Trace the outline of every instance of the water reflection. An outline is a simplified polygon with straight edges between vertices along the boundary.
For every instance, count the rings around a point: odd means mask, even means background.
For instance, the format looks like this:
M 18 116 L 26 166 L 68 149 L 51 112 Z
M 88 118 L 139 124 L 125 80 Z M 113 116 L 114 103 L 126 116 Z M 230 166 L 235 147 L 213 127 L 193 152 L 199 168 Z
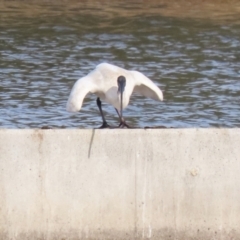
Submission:
M 176 3 L 149 1 L 145 3 L 129 2 L 128 4 L 116 1 L 99 3 L 94 1 L 82 2 L 71 1 L 67 4 L 61 1 L 44 3 L 28 2 L 21 3 L 12 1 L 10 2 L 0 2 L 0 25 L 1 29 L 0 42 L 0 115 L 0 127 L 21 128 L 32 128 L 44 126 L 61 127 L 60 126 L 89 128 L 99 126 L 101 121 L 95 101 L 95 96 L 90 95 L 86 100 L 80 113 L 76 114 L 68 114 L 65 109 L 66 102 L 72 86 L 77 79 L 90 71 L 98 64 L 104 61 L 118 65 L 127 69 L 133 69 L 141 71 L 157 83 L 164 90 L 165 102 L 160 103 L 137 96 L 132 97 L 129 107 L 123 112 L 129 124 L 141 127 L 152 125 L 163 125 L 167 127 L 235 127 L 240 125 L 240 97 L 239 64 L 240 60 L 239 3 L 225 4 L 202 3 L 202 5 L 181 1 Z M 104 109 L 107 113 L 107 117 L 114 125 L 117 121 L 117 117 L 113 108 L 105 103 Z

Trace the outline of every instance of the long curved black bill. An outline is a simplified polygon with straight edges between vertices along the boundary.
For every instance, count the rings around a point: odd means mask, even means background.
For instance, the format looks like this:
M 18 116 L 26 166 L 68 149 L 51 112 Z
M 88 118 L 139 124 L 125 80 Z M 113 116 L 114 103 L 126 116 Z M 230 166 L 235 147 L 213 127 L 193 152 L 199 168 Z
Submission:
M 120 94 L 120 115 L 122 119 L 122 109 L 123 109 L 122 105 L 123 93 L 125 89 L 126 83 L 126 78 L 123 76 L 119 76 L 117 82 L 118 80 L 118 91 Z

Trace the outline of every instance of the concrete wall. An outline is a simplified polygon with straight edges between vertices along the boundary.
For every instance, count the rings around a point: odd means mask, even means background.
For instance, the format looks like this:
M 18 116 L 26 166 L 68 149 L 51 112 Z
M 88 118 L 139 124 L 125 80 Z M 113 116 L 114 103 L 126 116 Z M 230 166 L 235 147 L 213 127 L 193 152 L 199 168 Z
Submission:
M 0 132 L 0 240 L 6 240 L 45 239 L 49 240 L 78 239 L 177 239 L 181 240 L 196 239 L 240 239 L 240 129 L 188 129 L 110 130 L 2 130 Z

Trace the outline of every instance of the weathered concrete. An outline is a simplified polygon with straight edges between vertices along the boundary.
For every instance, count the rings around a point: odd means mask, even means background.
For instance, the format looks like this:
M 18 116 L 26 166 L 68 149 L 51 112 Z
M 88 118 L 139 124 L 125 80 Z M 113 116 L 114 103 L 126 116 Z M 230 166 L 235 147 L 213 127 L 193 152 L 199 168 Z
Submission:
M 166 239 L 240 239 L 240 129 L 204 129 L 124 130 L 2 130 L 0 132 L 0 240 L 6 240 L 45 239 L 49 240 L 70 239 Z

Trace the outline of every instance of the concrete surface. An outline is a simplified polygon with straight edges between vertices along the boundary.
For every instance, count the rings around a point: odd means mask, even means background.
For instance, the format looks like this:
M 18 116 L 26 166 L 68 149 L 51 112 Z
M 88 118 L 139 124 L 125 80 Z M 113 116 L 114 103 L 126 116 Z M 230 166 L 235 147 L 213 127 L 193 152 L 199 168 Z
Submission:
M 0 129 L 0 240 L 6 240 L 45 239 L 49 240 L 78 239 L 177 239 L 181 240 L 196 239 L 240 239 L 240 129 L 169 129 L 127 130 L 123 129 L 91 130 L 10 130 Z

